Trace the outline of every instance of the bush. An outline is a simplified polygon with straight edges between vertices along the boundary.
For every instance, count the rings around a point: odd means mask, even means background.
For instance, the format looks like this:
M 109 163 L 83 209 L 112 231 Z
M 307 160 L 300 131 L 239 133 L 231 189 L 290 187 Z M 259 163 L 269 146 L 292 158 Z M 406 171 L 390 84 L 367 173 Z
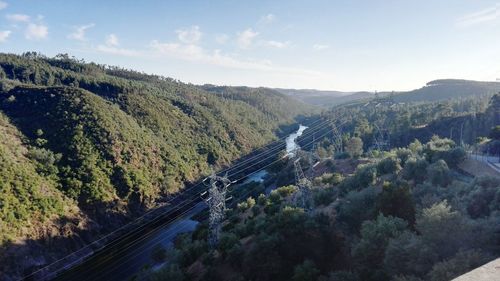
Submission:
M 316 281 L 318 276 L 320 272 L 319 271 L 311 260 L 306 260 L 301 264 L 299 265 L 294 268 L 294 274 L 292 278 L 293 281 Z
M 452 181 L 452 177 L 450 172 L 448 166 L 444 160 L 438 160 L 438 161 L 428 166 L 427 171 L 428 177 L 431 182 L 435 185 L 439 185 L 444 187 L 448 186 L 451 182 Z
M 408 225 L 404 220 L 397 218 L 379 215 L 376 220 L 363 222 L 361 230 L 361 240 L 353 248 L 353 257 L 359 265 L 361 280 L 389 280 L 387 273 L 384 271 L 382 266 L 386 249 L 391 238 L 395 238 L 402 234 Z
M 333 189 L 329 188 L 323 188 L 314 193 L 314 204 L 315 206 L 326 205 L 324 206 L 328 205 L 333 202 L 334 197 L 334 193 Z
M 161 244 L 157 244 L 153 249 L 151 256 L 152 259 L 157 263 L 164 262 L 167 257 L 167 252 L 165 248 Z
M 363 221 L 367 220 L 371 220 L 375 218 L 375 202 L 377 194 L 374 188 L 367 188 L 358 192 L 356 191 L 352 191 L 348 193 L 337 207 L 337 217 L 338 221 L 344 225 L 352 232 L 357 233 L 359 230 Z
M 186 280 L 186 278 L 184 274 L 180 268 L 179 265 L 175 264 L 171 264 L 163 267 L 158 271 L 151 274 L 150 279 L 152 281 L 161 281 L 165 280 L 174 281 L 182 281 Z
M 397 158 L 388 157 L 378 162 L 377 167 L 377 171 L 379 175 L 382 175 L 394 173 L 398 172 L 401 168 L 399 161 Z
M 326 173 L 321 176 L 314 179 L 314 184 L 319 185 L 336 185 L 342 182 L 343 178 L 341 174 L 337 173 Z
M 401 235 L 390 240 L 385 252 L 384 263 L 384 267 L 390 275 L 394 276 L 401 275 L 413 275 L 422 277 L 430 271 L 433 265 L 438 259 L 438 257 L 432 248 L 428 246 L 421 237 L 408 230 Z
M 421 158 L 423 159 L 410 158 L 406 163 L 402 173 L 402 177 L 407 180 L 413 180 L 417 183 L 421 183 L 425 180 L 427 176 L 427 171 L 428 163 L 425 159 Z
M 357 137 L 354 137 L 350 139 L 350 140 L 346 145 L 345 149 L 352 157 L 356 158 L 362 155 L 363 151 L 363 142 L 361 138 Z
M 435 281 L 447 281 L 455 278 L 486 263 L 492 259 L 492 257 L 479 251 L 475 250 L 468 251 L 463 251 L 458 253 L 452 258 L 448 260 L 438 263 L 433 266 L 432 271 L 428 275 L 428 280 Z
M 412 198 L 408 184 L 404 182 L 399 182 L 395 183 L 388 183 L 384 184 L 383 189 L 381 193 L 377 195 L 376 211 L 388 216 L 398 217 L 403 219 L 407 221 L 409 225 L 413 226 L 415 222 L 415 205 Z
M 340 153 L 336 153 L 334 157 L 336 159 L 346 159 L 351 157 L 351 155 L 347 152 L 338 152 Z

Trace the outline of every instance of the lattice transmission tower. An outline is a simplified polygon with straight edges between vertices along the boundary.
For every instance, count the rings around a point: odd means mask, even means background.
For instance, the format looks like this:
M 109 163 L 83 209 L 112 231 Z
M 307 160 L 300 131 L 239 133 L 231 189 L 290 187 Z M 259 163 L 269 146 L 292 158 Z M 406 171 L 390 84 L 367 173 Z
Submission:
M 294 160 L 295 178 L 295 182 L 298 189 L 297 194 L 295 198 L 295 204 L 300 207 L 304 209 L 305 211 L 309 211 L 312 207 L 311 198 L 311 189 L 312 185 L 310 180 L 306 177 L 301 166 L 300 161 L 300 156 L 296 156 L 298 157 Z
M 222 224 L 225 217 L 226 206 L 226 202 L 232 198 L 230 197 L 226 197 L 227 193 L 229 187 L 233 182 L 229 180 L 226 172 L 226 176 L 218 176 L 215 174 L 213 174 L 202 181 L 205 185 L 209 186 L 209 189 L 201 194 L 202 199 L 205 201 L 209 208 L 209 229 L 208 242 L 211 248 L 215 248 L 219 241 Z

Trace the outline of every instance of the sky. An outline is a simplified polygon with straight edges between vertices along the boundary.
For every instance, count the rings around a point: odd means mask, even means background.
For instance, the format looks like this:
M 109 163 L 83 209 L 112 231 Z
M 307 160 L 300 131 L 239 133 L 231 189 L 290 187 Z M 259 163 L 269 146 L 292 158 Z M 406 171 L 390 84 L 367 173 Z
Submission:
M 114 65 L 169 77 L 196 84 L 237 85 L 351 91 L 394 91 L 419 88 L 431 80 L 449 78 L 494 81 L 500 79 L 500 1 L 476 0 L 354 0 L 336 1 L 332 0 L 216 1 L 174 0 L 170 1 L 92 0 L 0 0 L 0 52 L 17 53 L 36 51 L 51 57 L 61 53 L 102 64 Z

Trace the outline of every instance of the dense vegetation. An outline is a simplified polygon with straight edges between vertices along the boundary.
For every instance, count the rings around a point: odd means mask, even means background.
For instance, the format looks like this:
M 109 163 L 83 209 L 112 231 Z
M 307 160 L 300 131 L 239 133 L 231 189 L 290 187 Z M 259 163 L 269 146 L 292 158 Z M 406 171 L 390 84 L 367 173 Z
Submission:
M 468 149 L 472 146 L 490 150 L 498 146 L 498 127 L 500 115 L 500 94 L 435 102 L 397 103 L 389 98 L 377 98 L 367 102 L 339 106 L 323 114 L 324 118 L 335 120 L 343 139 L 340 152 L 332 136 L 317 140 L 315 152 L 322 160 L 312 178 L 314 208 L 309 213 L 294 204 L 298 189 L 294 186 L 292 161 L 283 160 L 269 169 L 271 176 L 263 185 L 244 186 L 245 192 L 235 190 L 232 195 L 239 199 L 251 190 L 251 195 L 229 211 L 218 248 L 213 251 L 206 245 L 207 227 L 204 223 L 193 233 L 178 237 L 175 249 L 165 252 L 163 259 L 169 261 L 160 271 L 146 274 L 151 280 L 407 280 L 449 280 L 500 255 L 500 182 L 497 177 L 475 177 L 461 168 Z M 313 141 L 315 134 L 307 134 L 299 141 L 304 144 Z M 281 187 L 265 195 L 265 187 L 273 184 Z M 303 168 L 308 169 L 309 161 L 302 161 Z M 305 153 L 301 160 L 309 159 Z
M 218 168 L 290 131 L 297 118 L 309 113 L 311 108 L 270 89 L 225 88 L 224 93 L 217 90 L 186 84 L 167 78 L 77 60 L 65 54 L 50 58 L 36 53 L 27 53 L 22 55 L 0 54 L 0 168 L 0 247 L 7 247 L 18 239 L 38 239 L 46 237 L 34 221 L 54 221 L 77 214 L 80 221 L 91 219 L 100 234 L 111 230 L 158 204 L 166 196 L 182 189 L 185 185 Z M 64 235 L 71 239 L 74 232 L 70 231 Z M 90 236 L 86 242 L 96 239 Z
M 385 97 L 390 98 L 395 102 L 430 102 L 443 101 L 451 99 L 466 98 L 473 98 L 483 96 L 490 96 L 500 92 L 500 82 L 488 82 L 454 79 L 442 79 L 428 82 L 424 87 L 410 91 L 400 92 L 376 92 L 375 94 L 370 92 L 350 92 L 328 91 L 309 90 L 305 89 L 301 90 L 287 89 L 275 89 L 280 92 L 288 95 L 302 101 L 310 104 L 329 107 L 356 101 L 367 101 L 375 97 Z
M 206 243 L 206 226 L 200 227 L 196 232 L 178 237 L 175 249 L 166 253 L 169 263 L 160 270 L 150 275 L 151 280 L 355 280 L 448 280 L 488 261 L 500 254 L 500 182 L 494 178 L 471 178 L 455 168 L 465 157 L 465 152 L 451 140 L 435 137 L 425 145 L 415 141 L 405 148 L 393 149 L 359 167 L 352 175 L 331 173 L 318 176 L 314 181 L 314 210 L 308 213 L 295 206 L 292 199 L 296 191 L 295 186 L 285 186 L 273 191 L 267 196 L 263 194 L 248 199 L 229 212 L 220 242 L 215 252 L 209 250 Z M 335 160 L 332 170 L 340 164 L 342 160 Z
M 387 149 L 389 147 L 399 147 L 406 146 L 415 139 L 425 142 L 429 141 L 433 135 L 449 138 L 459 144 L 467 146 L 474 145 L 482 141 L 481 137 L 487 137 L 500 122 L 500 93 L 492 96 L 488 95 L 469 98 L 460 98 L 437 102 L 397 103 L 389 98 L 378 98 L 370 101 L 334 107 L 333 110 L 324 112 L 322 117 L 334 120 L 341 125 L 340 129 L 343 135 L 343 142 L 347 144 L 352 137 L 358 137 L 362 139 L 365 150 Z M 312 142 L 312 135 L 301 139 L 302 144 Z M 500 147 L 498 143 L 491 142 L 492 150 L 496 147 Z

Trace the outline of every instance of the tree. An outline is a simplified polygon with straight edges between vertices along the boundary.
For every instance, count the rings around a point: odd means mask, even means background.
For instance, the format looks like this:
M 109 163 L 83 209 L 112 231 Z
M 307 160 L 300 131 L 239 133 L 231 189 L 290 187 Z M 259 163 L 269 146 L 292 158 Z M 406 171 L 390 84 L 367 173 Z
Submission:
M 417 183 L 422 183 L 427 177 L 427 171 L 428 163 L 425 159 L 421 158 L 421 159 L 414 158 L 412 157 L 407 161 L 402 173 L 403 178 L 407 180 L 412 180 L 416 182 Z
M 346 145 L 346 150 L 351 156 L 352 157 L 359 157 L 363 152 L 363 142 L 361 138 L 357 137 L 354 137 L 350 139 L 350 140 Z
M 458 253 L 452 258 L 448 260 L 438 263 L 433 266 L 432 271 L 428 275 L 428 280 L 435 281 L 446 281 L 451 280 L 463 274 L 484 264 L 492 259 L 492 257 L 479 251 L 475 250 L 471 250 L 469 251 L 462 251 Z
M 490 138 L 496 140 L 500 140 L 500 125 L 497 125 L 491 129 L 489 136 Z
M 389 158 L 385 158 L 378 163 L 377 166 L 377 171 L 379 175 L 389 174 L 391 173 L 395 173 L 401 169 L 398 158 L 397 158 L 387 157 Z
M 421 237 L 410 231 L 406 231 L 401 235 L 390 240 L 385 252 L 384 267 L 391 276 L 402 275 L 413 275 L 422 277 L 430 271 L 433 265 L 438 259 L 438 257 L 434 251 Z
M 150 276 L 150 280 L 155 281 L 162 281 L 166 280 L 171 281 L 182 281 L 186 280 L 186 276 L 185 275 L 177 264 L 170 264 L 165 266 L 164 266 L 159 270 L 155 272 Z
M 384 184 L 382 192 L 377 196 L 376 210 L 386 216 L 392 216 L 401 218 L 407 221 L 409 225 L 413 226 L 415 222 L 415 205 L 412 199 L 408 184 L 404 182 L 398 183 L 388 183 Z
M 427 168 L 427 172 L 429 179 L 433 184 L 438 185 L 445 187 L 449 185 L 451 183 L 452 179 L 448 166 L 444 160 L 438 160 L 438 161 L 432 164 Z
M 361 233 L 361 240 L 353 247 L 353 257 L 359 265 L 361 280 L 389 280 L 388 276 L 382 266 L 387 246 L 391 238 L 397 237 L 403 233 L 407 226 L 406 222 L 400 218 L 386 217 L 381 214 L 373 221 L 365 221 L 362 226 Z
M 448 258 L 452 256 L 461 248 L 471 247 L 474 246 L 473 240 L 477 238 L 472 233 L 471 226 L 467 223 L 462 215 L 457 211 L 453 211 L 445 199 L 444 201 L 434 204 L 429 208 L 423 209 L 421 215 L 417 218 L 416 227 L 417 231 L 421 234 L 422 238 L 434 251 L 438 255 L 439 259 Z
M 320 272 L 319 271 L 311 260 L 305 260 L 302 264 L 298 265 L 294 268 L 294 274 L 292 278 L 293 281 L 316 281 Z
M 159 263 L 165 261 L 165 260 L 167 256 L 167 252 L 165 248 L 160 244 L 157 244 L 153 249 L 151 256 L 154 262 Z

